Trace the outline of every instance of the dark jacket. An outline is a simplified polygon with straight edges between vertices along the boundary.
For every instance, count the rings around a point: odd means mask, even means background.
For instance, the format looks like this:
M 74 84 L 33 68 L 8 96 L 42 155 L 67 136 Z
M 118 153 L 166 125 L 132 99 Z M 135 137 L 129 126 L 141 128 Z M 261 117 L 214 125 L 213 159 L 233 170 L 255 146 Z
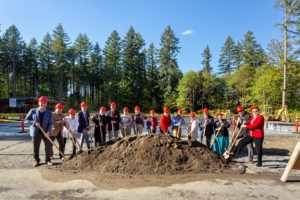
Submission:
M 95 115 L 92 119 L 92 121 L 93 121 L 95 125 L 94 134 L 100 134 L 100 121 L 102 124 L 101 129 L 103 134 L 106 133 L 106 127 L 108 123 L 108 117 L 105 115 L 100 115 L 99 113 Z
M 35 127 L 35 122 L 37 122 L 41 124 L 41 126 L 45 132 L 49 132 L 50 133 L 52 129 L 52 112 L 49 110 L 44 111 L 44 115 L 42 123 L 40 120 L 39 113 L 40 115 L 39 108 L 34 108 L 32 109 L 31 109 L 25 118 L 25 122 L 26 120 L 29 124 L 30 122 L 30 134 L 32 137 L 36 135 L 38 133 L 39 129 L 40 128 Z
M 249 123 L 250 121 L 250 114 L 245 111 L 244 112 L 244 113 L 241 118 L 240 116 L 237 118 L 240 118 L 240 122 L 237 124 L 237 128 L 241 129 L 240 128 L 240 127 L 243 123 L 245 120 L 245 123 Z M 240 136 L 239 134 L 239 138 L 244 137 L 248 135 L 250 135 L 250 133 L 249 129 L 245 128 L 244 127 L 241 131 Z
M 89 120 L 90 114 L 89 116 L 89 111 L 86 111 L 87 119 L 88 120 L 85 120 L 84 115 L 82 111 L 81 110 L 78 114 L 78 120 L 79 124 L 77 132 L 78 131 L 80 133 L 82 133 L 84 129 L 86 129 L 89 125 Z
M 112 110 L 110 110 L 107 112 L 108 122 L 108 131 L 112 131 L 112 125 L 111 121 L 113 120 L 117 122 L 114 125 L 114 130 L 117 131 L 119 130 L 119 124 L 121 121 L 120 113 L 116 110 L 114 112 L 114 118 L 112 115 Z
M 215 135 L 216 134 L 218 133 L 218 130 L 215 130 L 221 126 L 221 123 L 223 123 L 223 125 L 218 135 L 219 136 L 229 136 L 228 127 L 229 129 L 230 125 L 229 123 L 226 119 L 222 119 L 222 122 L 221 122 L 218 120 L 214 122 Z
M 212 116 L 208 115 L 207 123 L 206 125 L 206 129 L 204 126 L 205 121 L 204 117 L 200 119 L 199 126 L 200 126 L 200 130 L 203 131 L 205 130 L 206 131 L 202 134 L 205 135 L 207 137 L 211 137 L 214 133 L 214 118 Z

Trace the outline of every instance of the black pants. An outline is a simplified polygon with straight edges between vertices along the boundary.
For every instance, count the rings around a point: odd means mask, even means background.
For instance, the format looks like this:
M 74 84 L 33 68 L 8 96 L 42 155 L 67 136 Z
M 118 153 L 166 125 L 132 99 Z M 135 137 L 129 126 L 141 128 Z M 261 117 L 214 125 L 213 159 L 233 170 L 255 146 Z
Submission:
M 255 143 L 255 147 L 257 156 L 257 164 L 262 164 L 262 156 L 263 142 L 263 138 L 254 138 L 250 136 L 246 136 L 246 137 L 240 140 L 238 144 L 236 149 L 235 149 L 234 153 L 240 154 L 240 153 L 245 146 L 253 142 Z
M 51 161 L 51 144 L 50 142 L 44 135 L 41 131 L 37 131 L 39 132 L 32 138 L 33 140 L 33 152 L 35 161 L 40 162 L 39 153 L 40 146 L 41 140 L 43 140 L 45 147 L 45 152 L 46 156 L 45 160 L 46 162 Z
M 76 156 L 76 144 L 72 141 L 74 140 L 70 139 L 72 143 L 73 147 L 73 149 L 72 156 Z M 67 138 L 64 138 L 64 148 L 66 146 Z M 63 153 L 65 153 L 64 150 Z M 65 148 L 64 149 L 65 151 Z
M 211 143 L 210 145 L 211 141 L 212 135 L 208 135 L 207 137 L 206 135 L 206 145 L 209 149 L 211 147 Z
M 59 150 L 62 152 L 64 152 L 64 143 L 63 138 L 61 134 L 62 133 L 60 133 L 59 132 L 57 136 L 50 136 L 51 139 L 54 143 L 55 139 L 58 141 L 59 146 Z M 51 156 L 53 156 L 53 146 L 51 149 Z M 59 152 L 59 158 L 62 158 L 62 156 Z

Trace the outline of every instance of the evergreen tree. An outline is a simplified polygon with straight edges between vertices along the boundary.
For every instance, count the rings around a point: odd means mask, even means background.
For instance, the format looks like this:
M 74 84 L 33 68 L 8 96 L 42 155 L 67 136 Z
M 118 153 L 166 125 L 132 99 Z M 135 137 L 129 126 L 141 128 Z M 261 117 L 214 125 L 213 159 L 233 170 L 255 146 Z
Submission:
M 29 43 L 26 48 L 24 55 L 24 62 L 23 67 L 21 71 L 24 75 L 24 79 L 22 80 L 23 84 L 23 88 L 22 86 L 23 91 L 20 96 L 25 96 L 38 97 L 38 76 L 39 78 L 38 69 L 38 59 L 37 61 L 38 55 L 37 57 L 38 47 L 37 42 L 35 38 L 33 38 Z
M 172 26 L 167 26 L 167 27 L 164 31 L 161 37 L 160 42 L 161 47 L 159 51 L 159 63 L 160 79 L 160 83 L 161 89 L 163 92 L 163 98 L 166 105 L 167 100 L 170 102 L 176 102 L 170 97 L 175 96 L 175 97 L 178 95 L 171 95 L 172 92 L 176 92 L 176 89 L 180 79 L 182 77 L 182 73 L 179 68 L 178 66 L 176 57 L 179 52 L 180 48 L 178 45 L 179 44 L 179 40 L 175 35 L 171 27 Z
M 254 67 L 258 67 L 265 63 L 266 63 L 266 55 L 264 51 L 261 46 L 257 43 L 255 38 L 253 34 L 253 32 L 249 31 L 245 34 L 244 39 L 242 42 L 243 50 L 243 64 L 245 64 Z
M 202 65 L 203 63 L 203 71 L 209 74 L 213 73 L 212 72 L 212 68 L 210 64 L 211 59 L 212 57 L 212 53 L 211 55 L 209 46 L 206 46 L 206 47 L 203 52 L 202 54 L 203 58 Z
M 57 86 L 58 90 L 58 94 L 57 98 L 59 101 L 63 101 L 67 93 L 67 85 L 66 72 L 68 65 L 68 52 L 69 38 L 67 34 L 64 30 L 62 25 L 60 23 L 55 29 L 53 32 L 53 45 L 52 47 L 54 55 L 54 63 L 57 81 L 58 85 Z
M 102 102 L 102 99 L 100 99 L 100 91 L 99 89 L 100 85 L 104 84 L 103 67 L 103 60 L 101 52 L 101 49 L 98 43 L 98 41 L 94 46 L 90 56 L 90 63 L 89 65 L 91 69 L 91 74 L 90 78 L 91 96 L 92 105 L 95 107 L 99 107 L 101 102 Z
M 79 74 L 78 73 L 80 82 L 79 83 L 79 87 L 83 89 L 80 93 L 83 100 L 87 100 L 86 99 L 88 95 L 87 92 L 89 83 L 87 82 L 91 79 L 89 79 L 89 75 L 91 72 L 88 68 L 90 52 L 91 52 L 92 46 L 86 34 L 79 34 L 74 43 L 73 47 L 75 55 L 75 62 L 77 63 L 78 67 L 80 73 Z
M 236 66 L 236 70 L 239 70 L 241 65 L 243 61 L 243 48 L 242 44 L 238 41 L 234 49 L 234 61 L 235 59 L 234 65 Z
M 12 25 L 5 31 L 2 39 L 3 65 L 5 69 L 4 68 L 4 73 L 6 77 L 5 81 L 9 88 L 9 96 L 12 97 L 17 97 L 18 93 L 17 89 L 17 80 L 20 80 L 19 77 L 21 78 L 22 74 L 19 73 L 20 70 L 22 65 L 22 58 L 24 51 L 25 47 L 25 43 L 22 39 L 21 35 L 19 31 L 15 25 Z M 11 72 L 11 79 L 9 75 Z
M 147 85 L 145 94 L 148 94 L 149 99 L 149 103 L 148 108 L 153 108 L 157 110 L 161 109 L 160 105 L 162 104 L 161 98 L 162 99 L 161 89 L 159 83 L 159 78 L 158 59 L 158 52 L 153 43 L 151 43 L 147 51 L 146 72 Z
M 54 97 L 56 97 L 55 96 L 57 92 L 57 87 L 55 81 L 55 74 L 54 70 L 53 61 L 54 57 L 52 48 L 53 42 L 53 41 L 50 34 L 48 33 L 44 36 L 43 40 L 40 45 L 38 50 L 39 70 L 39 93 L 47 96 Z
M 136 33 L 132 26 L 130 27 L 122 43 L 123 47 L 123 57 L 122 61 L 123 67 L 123 74 L 122 81 L 124 81 L 123 86 L 126 92 L 122 94 L 123 99 L 124 103 L 128 104 L 133 106 L 135 104 L 139 105 L 143 96 L 143 92 L 145 80 L 145 72 L 144 53 L 142 52 L 144 44 L 144 41 L 139 33 Z
M 103 50 L 104 62 L 103 61 L 104 67 L 104 75 L 105 79 L 104 80 L 105 84 L 102 85 L 103 97 L 103 98 L 107 98 L 103 101 L 108 104 L 112 101 L 114 101 L 118 102 L 119 84 L 119 82 L 121 78 L 121 68 L 120 64 L 121 58 L 121 40 L 119 35 L 117 31 L 113 31 L 107 40 L 105 46 Z
M 233 70 L 233 69 L 235 62 L 235 45 L 233 40 L 229 35 L 225 42 L 224 46 L 222 47 L 221 54 L 219 62 L 219 73 L 222 74 L 230 74 Z

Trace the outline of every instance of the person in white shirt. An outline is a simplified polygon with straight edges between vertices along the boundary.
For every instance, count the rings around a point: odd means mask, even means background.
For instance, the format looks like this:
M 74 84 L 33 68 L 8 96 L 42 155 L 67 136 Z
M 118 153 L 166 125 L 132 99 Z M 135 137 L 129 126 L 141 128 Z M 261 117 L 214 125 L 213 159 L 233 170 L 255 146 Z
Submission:
M 121 129 L 122 137 L 130 136 L 131 134 L 131 129 L 132 119 L 131 115 L 129 115 L 128 111 L 129 111 L 128 107 L 124 107 L 123 110 L 124 113 L 121 116 L 121 120 L 120 125 L 121 123 Z
M 198 136 L 198 132 L 199 124 L 196 118 L 196 114 L 195 112 L 191 112 L 190 115 L 190 121 L 188 127 L 188 139 L 190 139 L 192 141 L 197 141 Z
M 71 160 L 75 155 L 76 157 L 76 146 L 77 134 L 76 136 L 77 130 L 79 125 L 78 118 L 76 118 L 76 110 L 72 108 L 68 110 L 69 116 L 65 117 L 65 122 L 67 127 L 64 127 L 63 132 L 64 142 L 64 146 L 66 146 L 67 139 L 71 139 L 73 146 L 73 150 L 72 154 L 70 158 Z M 71 129 L 71 133 L 70 131 Z M 75 139 L 72 139 L 73 138 Z

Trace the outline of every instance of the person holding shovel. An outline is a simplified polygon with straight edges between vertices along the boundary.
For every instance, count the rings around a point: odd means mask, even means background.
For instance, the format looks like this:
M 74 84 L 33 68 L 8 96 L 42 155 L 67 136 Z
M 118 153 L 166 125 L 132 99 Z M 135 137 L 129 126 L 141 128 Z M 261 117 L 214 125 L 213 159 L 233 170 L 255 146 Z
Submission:
M 144 120 L 145 118 L 144 114 L 140 112 L 140 108 L 139 106 L 135 106 L 135 112 L 133 116 L 132 115 L 133 121 L 133 126 L 135 126 L 136 132 L 137 135 L 141 135 L 143 133 L 143 129 L 145 124 Z
M 210 148 L 211 144 L 211 138 L 214 132 L 214 119 L 210 114 L 209 116 L 209 112 L 208 108 L 204 108 L 202 111 L 203 115 L 203 118 L 200 119 L 200 128 L 201 132 L 200 137 L 200 141 L 201 143 L 204 135 L 206 138 L 206 146 Z
M 245 136 L 244 138 L 240 140 L 234 152 L 234 154 L 240 154 L 244 146 L 245 146 L 253 142 L 255 143 L 255 147 L 257 155 L 257 162 L 256 166 L 261 168 L 262 164 L 262 152 L 263 148 L 264 132 L 264 118 L 263 116 L 259 114 L 259 108 L 255 105 L 254 105 L 250 107 L 250 111 L 252 112 L 252 116 L 250 118 L 249 122 L 241 126 L 241 128 L 246 128 L 250 130 L 250 135 Z
M 171 124 L 171 119 L 170 112 L 169 108 L 165 107 L 164 110 L 163 116 L 160 119 L 160 130 L 161 134 L 169 134 L 169 127 Z
M 182 128 L 181 130 L 182 125 L 185 125 L 185 121 L 183 117 L 182 118 L 183 111 L 184 110 L 180 108 L 177 112 L 177 116 L 173 117 L 172 120 L 172 130 L 174 137 L 176 137 L 180 139 L 181 138 Z
M 73 149 L 72 154 L 70 157 L 71 160 L 75 155 L 76 157 L 76 144 L 80 146 L 77 139 L 77 135 L 76 135 L 79 124 L 78 122 L 78 118 L 76 118 L 76 110 L 72 108 L 70 108 L 68 112 L 69 114 L 69 116 L 66 116 L 65 119 L 65 125 L 63 130 L 64 144 L 64 148 L 66 145 L 67 139 L 71 139 L 73 145 Z M 65 151 L 65 148 L 64 149 Z M 64 151 L 63 152 L 64 154 Z
M 52 112 L 49 110 L 47 108 L 48 99 L 44 96 L 42 96 L 38 99 L 38 103 L 39 107 L 31 109 L 25 118 L 25 119 L 29 124 L 30 122 L 30 134 L 32 138 L 33 144 L 33 152 L 34 160 L 33 167 L 36 167 L 40 165 L 40 161 L 39 152 L 41 140 L 43 140 L 45 147 L 45 160 L 47 165 L 52 165 L 51 158 L 51 143 L 49 140 L 49 136 L 52 129 Z M 45 131 L 47 135 L 44 134 L 41 129 Z
M 196 118 L 196 114 L 195 112 L 191 112 L 190 115 L 190 121 L 188 127 L 188 132 L 187 134 L 188 140 L 195 141 L 197 141 L 198 136 L 198 132 L 199 124 Z
M 55 107 L 55 111 L 52 114 L 52 130 L 50 134 L 50 137 L 53 142 L 56 140 L 54 139 L 56 139 L 59 145 L 59 150 L 62 152 L 64 152 L 64 147 L 63 132 L 63 128 L 65 123 L 64 120 L 65 117 L 63 113 L 62 114 L 63 106 L 61 103 L 57 103 Z M 51 156 L 53 159 L 53 147 L 52 145 L 51 152 Z M 59 158 L 61 159 L 63 158 L 61 154 L 59 154 Z
M 155 115 L 155 111 L 156 110 L 152 109 L 150 111 L 150 117 L 148 117 L 146 123 L 147 129 L 149 134 L 154 133 L 156 133 L 156 129 L 158 124 L 158 120 L 156 116 Z
M 245 109 L 241 106 L 238 106 L 236 109 L 236 111 L 239 115 L 237 122 L 237 128 L 241 128 L 241 125 L 244 123 L 242 122 L 248 123 L 250 119 L 250 114 L 244 110 Z M 249 162 L 252 162 L 253 160 L 253 154 L 254 156 L 253 149 L 253 143 L 249 143 L 247 146 L 248 152 L 248 158 Z M 242 129 L 239 137 L 237 138 L 245 138 L 245 137 L 250 135 L 250 130 L 246 128 L 245 128 L 243 129 Z
M 110 140 L 119 136 L 119 128 L 120 128 L 119 124 L 121 120 L 119 111 L 117 110 L 116 109 L 117 106 L 115 102 L 112 102 L 110 106 L 111 110 L 110 109 L 107 113 L 107 115 L 109 119 L 108 123 L 109 139 Z
M 215 136 L 214 142 L 212 143 L 213 151 L 221 155 L 223 155 L 225 151 L 228 147 L 229 143 L 229 134 L 228 129 L 230 126 L 229 121 L 228 123 L 227 119 L 222 119 L 223 113 L 221 112 L 216 113 L 217 121 L 214 122 Z
M 84 101 L 80 104 L 81 110 L 78 114 L 78 119 L 79 125 L 77 131 L 77 132 L 81 134 L 80 149 L 79 153 L 81 153 L 84 142 L 85 140 L 88 150 L 90 149 L 89 132 L 90 127 L 89 125 L 89 121 L 90 115 L 88 109 L 87 111 L 88 104 Z
M 102 145 L 106 140 L 106 127 L 108 122 L 108 118 L 106 115 L 106 107 L 102 106 L 99 110 L 99 114 L 98 112 L 92 119 L 95 125 L 94 133 L 95 141 L 95 147 Z
M 128 107 L 124 107 L 123 110 L 123 114 L 121 116 L 121 123 L 120 121 L 121 126 L 121 130 L 122 136 L 123 138 L 127 136 L 130 136 L 131 134 L 132 121 L 132 117 L 133 116 L 129 115 L 128 111 L 129 111 Z

